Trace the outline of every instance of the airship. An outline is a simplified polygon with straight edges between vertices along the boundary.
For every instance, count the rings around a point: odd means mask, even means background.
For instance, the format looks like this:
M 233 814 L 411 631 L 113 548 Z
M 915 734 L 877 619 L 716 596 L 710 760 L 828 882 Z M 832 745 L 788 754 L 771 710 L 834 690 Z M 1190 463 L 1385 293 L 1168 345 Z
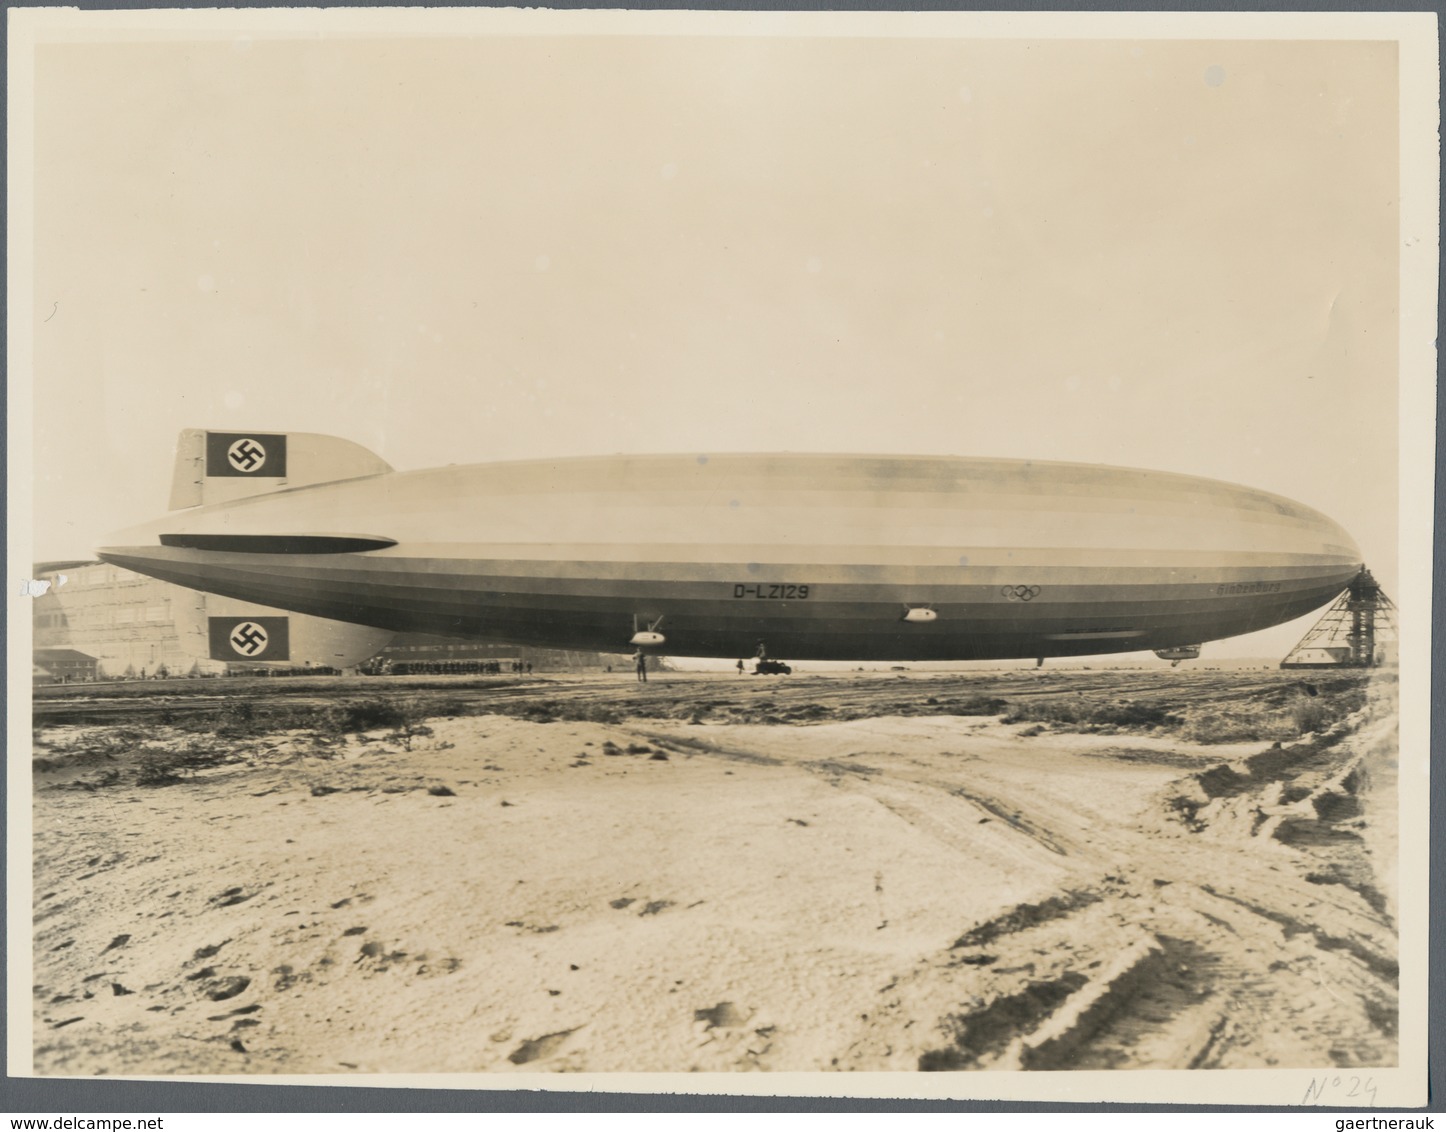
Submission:
M 357 628 L 378 648 L 388 633 L 418 632 L 539 647 L 776 660 L 948 661 L 1062 657 L 1153 649 L 1172 660 L 1198 655 L 1200 644 L 1287 622 L 1332 601 L 1363 568 L 1360 551 L 1342 527 L 1308 506 L 1253 488 L 1179 474 L 1073 463 L 956 457 L 798 454 L 614 455 L 396 471 L 375 454 L 345 439 L 306 433 L 187 431 L 179 439 L 170 511 L 163 518 L 113 537 L 98 555 L 118 566 L 189 588 Z

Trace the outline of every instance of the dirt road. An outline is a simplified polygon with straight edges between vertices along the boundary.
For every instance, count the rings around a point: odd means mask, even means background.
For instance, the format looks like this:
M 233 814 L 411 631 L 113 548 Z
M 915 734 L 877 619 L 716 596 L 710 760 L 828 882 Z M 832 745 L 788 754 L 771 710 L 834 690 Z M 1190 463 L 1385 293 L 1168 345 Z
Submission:
M 1395 1063 L 1394 706 L 1390 684 L 1282 672 L 1006 673 L 1002 676 L 670 677 L 640 689 L 620 680 L 249 682 L 224 701 L 180 687 L 154 697 L 68 692 L 40 705 L 35 782 L 35 1062 L 42 1073 L 316 1073 L 445 1071 L 932 1070 L 1152 1067 L 1376 1066 Z M 358 688 L 448 715 L 420 723 L 411 709 L 366 734 L 348 735 L 335 706 Z

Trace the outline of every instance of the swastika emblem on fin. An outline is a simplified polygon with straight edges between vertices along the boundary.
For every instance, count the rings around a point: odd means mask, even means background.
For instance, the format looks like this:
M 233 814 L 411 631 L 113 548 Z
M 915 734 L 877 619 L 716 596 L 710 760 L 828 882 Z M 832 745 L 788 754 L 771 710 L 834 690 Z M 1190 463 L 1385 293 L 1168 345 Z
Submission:
M 254 657 L 265 651 L 269 638 L 264 628 L 254 621 L 247 621 L 235 626 L 229 637 L 232 647 L 239 653 L 248 657 Z
M 244 473 L 254 473 L 265 465 L 267 456 L 265 447 L 253 438 L 244 437 L 232 443 L 227 450 L 227 457 L 230 464 L 237 470 Z

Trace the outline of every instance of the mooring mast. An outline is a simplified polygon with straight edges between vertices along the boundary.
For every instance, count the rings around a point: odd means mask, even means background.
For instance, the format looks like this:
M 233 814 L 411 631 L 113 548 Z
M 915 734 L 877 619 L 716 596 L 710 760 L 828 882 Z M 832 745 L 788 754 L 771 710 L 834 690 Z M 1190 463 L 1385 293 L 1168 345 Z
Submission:
M 1378 645 L 1394 643 L 1397 638 L 1394 603 L 1385 594 L 1369 571 L 1363 568 L 1311 629 L 1281 663 L 1280 668 L 1361 668 L 1376 667 L 1385 661 L 1384 649 L 1378 652 Z

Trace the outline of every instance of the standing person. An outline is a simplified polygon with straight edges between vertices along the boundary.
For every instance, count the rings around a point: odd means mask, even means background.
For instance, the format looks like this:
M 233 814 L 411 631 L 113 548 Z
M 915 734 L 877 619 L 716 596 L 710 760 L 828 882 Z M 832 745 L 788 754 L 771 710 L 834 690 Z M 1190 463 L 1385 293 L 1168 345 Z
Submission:
M 635 662 L 637 678 L 640 683 L 647 683 L 646 657 L 640 648 L 635 654 Z
M 745 672 L 745 665 L 743 659 L 738 659 L 736 667 L 739 675 L 743 675 Z

